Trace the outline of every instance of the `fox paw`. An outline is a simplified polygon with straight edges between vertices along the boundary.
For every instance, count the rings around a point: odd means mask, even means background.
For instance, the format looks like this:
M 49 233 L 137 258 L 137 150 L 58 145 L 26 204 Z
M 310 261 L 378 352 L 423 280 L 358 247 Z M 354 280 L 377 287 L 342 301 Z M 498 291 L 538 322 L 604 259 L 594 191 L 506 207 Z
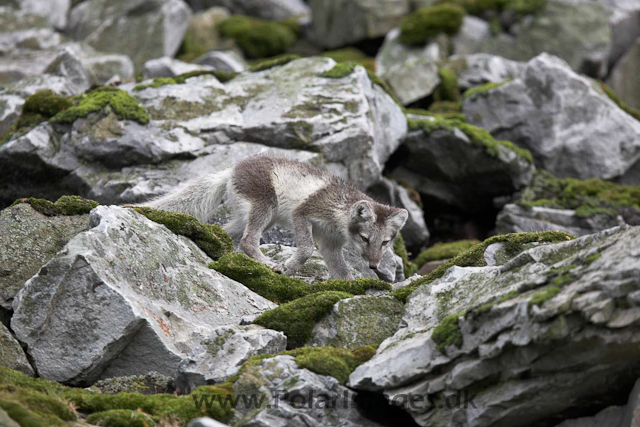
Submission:
M 285 269 L 283 264 L 275 264 L 269 266 L 271 270 L 279 274 L 284 274 Z

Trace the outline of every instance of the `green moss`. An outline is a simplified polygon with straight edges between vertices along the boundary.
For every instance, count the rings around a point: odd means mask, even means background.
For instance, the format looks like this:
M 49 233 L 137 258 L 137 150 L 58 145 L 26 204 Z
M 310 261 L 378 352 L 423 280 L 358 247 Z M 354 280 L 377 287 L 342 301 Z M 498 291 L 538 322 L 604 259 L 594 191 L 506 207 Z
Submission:
M 640 209 L 640 186 L 625 186 L 593 178 L 584 180 L 572 178 L 556 178 L 551 173 L 544 171 L 536 171 L 532 182 L 523 192 L 518 204 L 525 207 L 533 207 L 540 206 L 561 209 L 570 209 L 575 210 L 578 217 L 589 217 L 596 214 L 606 214 L 615 217 L 622 208 L 630 208 Z
M 540 291 L 534 294 L 529 301 L 529 306 L 536 305 L 540 305 L 549 300 L 553 298 L 560 293 L 560 289 L 557 285 L 553 285 L 547 287 Z
M 79 196 L 61 196 L 55 203 L 44 199 L 30 198 L 17 199 L 11 206 L 21 203 L 27 203 L 35 210 L 45 215 L 49 216 L 66 215 L 66 216 L 88 214 L 91 210 L 100 204 L 96 201 L 85 199 Z
M 436 328 L 432 331 L 431 339 L 437 344 L 440 351 L 444 352 L 445 348 L 450 345 L 454 345 L 459 348 L 462 346 L 462 334 L 458 325 L 458 318 L 465 315 L 464 312 L 459 312 L 445 317 Z
M 438 0 L 436 4 L 445 4 L 456 5 L 465 9 L 467 13 L 479 16 L 490 16 L 505 11 L 513 11 L 520 17 L 530 14 L 536 13 L 540 11 L 545 7 L 547 0 Z
M 354 62 L 341 62 L 336 64 L 333 68 L 320 74 L 320 77 L 331 78 L 341 78 L 351 74 L 355 68 L 358 64 Z
M 170 392 L 172 378 L 160 374 L 156 372 L 151 372 L 144 375 L 129 376 L 109 378 L 96 382 L 93 387 L 97 388 L 103 393 L 108 393 L 110 394 L 124 392 L 137 392 L 143 394 L 153 394 Z
M 375 72 L 375 58 L 370 57 L 360 50 L 353 47 L 348 47 L 340 49 L 324 52 L 320 56 L 332 58 L 338 63 L 345 62 L 351 62 L 362 66 L 369 71 Z
M 506 148 L 514 152 L 528 163 L 533 164 L 533 157 L 530 151 L 517 146 L 509 141 L 503 141 L 495 140 L 488 131 L 482 128 L 474 126 L 461 120 L 436 117 L 435 120 L 418 120 L 408 119 L 409 130 L 416 130 L 421 129 L 426 134 L 439 130 L 446 130 L 450 132 L 457 128 L 467 135 L 473 144 L 479 147 L 483 147 L 488 155 L 495 158 L 499 157 L 500 151 L 500 147 Z
M 624 111 L 628 114 L 635 118 L 636 120 L 640 120 L 640 110 L 630 107 L 620 99 L 610 87 L 603 82 L 599 81 L 599 85 L 606 95 Z
M 193 217 L 189 215 L 158 210 L 146 207 L 136 207 L 135 210 L 152 221 L 165 225 L 171 231 L 176 234 L 184 236 L 190 239 L 211 258 L 215 260 L 234 250 L 231 239 L 225 231 L 218 225 L 201 223 Z
M 435 90 L 434 93 L 434 98 L 436 102 L 441 102 L 446 101 L 456 103 L 459 101 L 459 90 L 457 77 L 454 71 L 443 67 L 438 70 L 438 74 L 441 82 Z
M 465 91 L 463 95 L 463 99 L 468 99 L 477 96 L 485 94 L 490 91 L 494 89 L 502 86 L 512 81 L 512 79 L 508 79 L 500 82 L 491 82 L 481 85 L 473 87 Z
M 445 120 L 457 120 L 462 122 L 466 122 L 466 116 L 461 112 L 462 102 L 440 101 L 442 102 L 435 102 L 430 106 L 428 110 L 420 109 L 404 109 L 406 115 L 414 115 L 437 118 Z
M 494 236 L 489 238 L 468 250 L 459 254 L 430 273 L 417 280 L 413 281 L 410 285 L 391 292 L 391 295 L 404 302 L 414 290 L 424 284 L 430 283 L 443 276 L 448 269 L 454 265 L 462 267 L 473 266 L 478 267 L 487 265 L 484 259 L 484 253 L 487 247 L 495 243 L 504 243 L 504 252 L 508 257 L 512 257 L 521 252 L 523 246 L 530 243 L 554 243 L 572 240 L 574 237 L 567 233 L 556 231 L 547 231 L 543 232 L 536 232 L 516 233 Z
M 462 113 L 462 101 L 438 101 L 430 105 L 428 109 L 428 113 L 444 114 L 447 113 Z
M 267 311 L 253 322 L 269 329 L 281 331 L 287 336 L 287 348 L 290 349 L 303 346 L 310 338 L 314 324 L 330 312 L 335 303 L 343 299 L 352 297 L 354 295 L 344 292 L 326 291 L 313 294 L 303 297 L 282 305 L 274 309 Z
M 249 71 L 253 72 L 257 72 L 265 70 L 273 67 L 278 66 L 284 65 L 296 59 L 300 59 L 300 55 L 288 54 L 286 55 L 282 55 L 260 61 L 254 64 L 250 67 Z
M 292 27 L 289 22 L 283 24 L 275 21 L 269 21 L 241 15 L 235 15 L 219 24 L 219 29 L 220 35 L 234 40 L 247 57 L 253 59 L 271 57 L 285 53 L 295 42 L 298 36 Z
M 217 70 L 197 70 L 181 74 L 174 77 L 165 77 L 153 78 L 152 83 L 136 85 L 132 90 L 136 92 L 149 88 L 158 88 L 166 85 L 179 84 L 184 84 L 187 79 L 204 75 L 212 75 L 217 78 L 220 82 L 224 83 L 233 79 L 237 74 L 233 72 L 228 72 Z
M 399 256 L 402 260 L 404 269 L 405 277 L 409 277 L 415 272 L 417 268 L 413 263 L 409 261 L 409 254 L 407 251 L 405 242 L 401 234 L 398 234 L 393 244 L 393 250 L 395 254 Z
M 134 93 L 135 92 L 141 91 L 148 88 L 156 88 L 161 87 L 167 85 L 176 84 L 175 78 L 170 77 L 159 77 L 153 79 L 152 83 L 146 84 L 142 84 L 136 85 L 133 89 Z
M 584 259 L 584 263 L 587 265 L 588 265 L 594 262 L 601 257 L 601 253 L 596 253 L 592 255 L 591 255 Z
M 400 27 L 401 31 L 399 41 L 410 46 L 418 45 L 422 45 L 439 34 L 453 35 L 458 32 L 465 14 L 464 9 L 456 5 L 444 4 L 441 5 L 422 7 L 406 17 L 401 22 Z
M 520 295 L 516 290 L 513 290 L 504 295 L 496 301 L 496 304 L 499 304 L 514 298 Z
M 107 86 L 103 86 L 98 88 L 87 94 L 74 97 L 74 106 L 70 107 L 51 118 L 51 121 L 55 123 L 73 123 L 76 119 L 84 117 L 90 114 L 101 110 L 108 106 L 116 115 L 120 120 L 132 120 L 142 124 L 147 124 L 149 121 L 149 117 L 144 108 L 140 105 L 136 99 L 123 90 Z
M 61 96 L 51 90 L 47 89 L 38 91 L 26 98 L 25 102 L 22 107 L 22 112 L 18 119 L 0 140 L 0 145 L 9 140 L 14 133 L 31 128 L 42 122 L 46 121 L 57 114 L 64 111 L 72 106 L 71 102 L 67 97 Z
M 328 280 L 310 285 L 299 279 L 289 277 L 276 273 L 261 263 L 239 252 L 233 252 L 225 255 L 216 262 L 210 263 L 209 267 L 243 284 L 256 293 L 276 303 L 284 303 L 315 293 L 323 291 L 341 291 L 353 294 L 363 294 L 369 289 L 375 289 L 386 290 L 391 288 L 389 284 L 377 279 L 361 279 L 349 281 L 337 280 Z
M 150 416 L 144 413 L 132 410 L 109 410 L 107 411 L 99 412 L 89 415 L 87 419 L 88 423 L 106 427 L 154 427 L 156 424 Z
M 478 240 L 462 240 L 448 243 L 437 243 L 426 250 L 420 253 L 414 262 L 419 270 L 426 262 L 450 259 L 480 243 Z

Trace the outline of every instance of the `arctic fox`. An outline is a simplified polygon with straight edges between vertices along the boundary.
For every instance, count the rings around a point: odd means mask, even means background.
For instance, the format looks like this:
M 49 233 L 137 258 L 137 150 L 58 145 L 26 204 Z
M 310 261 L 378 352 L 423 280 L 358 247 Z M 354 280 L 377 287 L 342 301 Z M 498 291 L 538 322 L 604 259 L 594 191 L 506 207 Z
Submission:
M 231 220 L 223 227 L 231 237 L 236 248 L 240 248 L 246 255 L 288 275 L 293 275 L 311 256 L 317 243 L 332 278 L 351 279 L 349 268 L 343 256 L 342 248 L 348 243 L 357 250 L 372 269 L 378 269 L 383 252 L 392 243 L 408 218 L 407 210 L 378 203 L 342 179 L 310 164 L 277 157 L 255 156 L 241 161 L 234 166 L 220 172 L 202 176 L 151 202 L 149 206 L 164 210 L 189 214 L 204 222 L 208 221 L 224 196 L 231 211 Z M 275 265 L 258 249 L 262 232 L 273 224 L 277 224 L 294 231 L 297 249 L 293 256 L 280 266 Z

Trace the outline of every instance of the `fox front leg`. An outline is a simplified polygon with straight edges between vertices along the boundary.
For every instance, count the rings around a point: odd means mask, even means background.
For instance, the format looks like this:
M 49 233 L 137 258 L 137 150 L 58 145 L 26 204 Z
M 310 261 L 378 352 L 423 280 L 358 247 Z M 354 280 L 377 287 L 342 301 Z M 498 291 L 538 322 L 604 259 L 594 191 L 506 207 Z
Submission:
M 344 258 L 343 253 L 342 246 L 336 246 L 326 242 L 322 242 L 319 248 L 324 260 L 327 265 L 331 279 L 352 280 L 353 278 L 349 266 Z
M 312 255 L 314 250 L 315 246 L 312 234 L 312 224 L 305 218 L 301 215 L 294 214 L 293 218 L 295 238 L 297 247 L 295 253 L 280 268 L 283 274 L 290 276 L 294 275 Z

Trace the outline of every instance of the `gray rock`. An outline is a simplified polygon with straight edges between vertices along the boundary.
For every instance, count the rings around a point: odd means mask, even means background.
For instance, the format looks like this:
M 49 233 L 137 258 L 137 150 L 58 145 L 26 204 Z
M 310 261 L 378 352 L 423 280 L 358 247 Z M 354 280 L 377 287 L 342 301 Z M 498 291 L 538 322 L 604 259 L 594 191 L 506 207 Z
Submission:
M 367 261 L 362 258 L 360 251 L 347 245 L 343 250 L 343 254 L 346 261 L 358 274 L 355 276 L 377 278 L 391 283 L 404 280 L 403 268 L 398 268 L 398 265 L 402 266 L 402 260 L 396 257 L 391 247 L 388 247 L 382 254 L 382 258 L 377 270 L 370 269 Z
M 179 363 L 203 337 L 209 335 L 214 327 L 239 323 L 243 316 L 256 314 L 276 306 L 239 284 L 206 267 L 210 260 L 192 241 L 176 235 L 132 210 L 116 207 L 99 206 L 90 213 L 90 229 L 76 236 L 26 284 L 12 303 L 15 312 L 10 324 L 18 339 L 26 344 L 40 377 L 75 384 L 91 384 L 97 380 L 115 376 L 141 375 L 153 371 L 166 375 L 174 375 Z M 37 307 L 48 307 L 45 312 Z
M 135 69 L 132 61 L 128 56 L 119 54 L 103 54 L 86 50 L 81 54 L 81 58 L 88 70 L 91 83 L 97 85 L 103 85 L 108 83 L 116 75 L 120 83 L 126 83 L 135 81 Z
M 237 326 L 233 325 L 216 328 L 211 335 L 202 339 L 199 345 L 195 347 L 189 357 L 183 360 L 180 364 L 176 381 L 176 386 L 181 392 L 188 393 L 200 385 L 220 383 L 225 381 L 240 370 L 242 364 L 254 355 L 265 354 L 276 354 L 286 350 L 286 336 L 281 332 L 263 328 L 257 325 Z
M 28 279 L 37 273 L 41 266 L 50 261 L 63 246 L 77 234 L 87 229 L 89 224 L 88 215 L 65 216 L 48 217 L 34 210 L 27 204 L 19 204 L 0 211 L 0 245 L 3 249 L 0 253 L 0 306 L 10 309 L 12 305 L 12 300 Z
M 543 54 L 528 62 L 522 74 L 514 80 L 491 90 L 465 99 L 463 105 L 463 111 L 471 123 L 486 129 L 497 139 L 506 139 L 530 150 L 538 166 L 560 177 L 618 179 L 623 183 L 640 183 L 640 123 L 622 110 L 601 91 L 598 84 L 573 72 L 565 61 L 547 54 Z M 575 106 L 567 110 L 566 105 Z
M 640 82 L 637 78 L 640 73 L 640 39 L 639 37 L 628 51 L 615 65 L 612 69 L 607 82 L 621 100 L 633 108 L 640 109 Z
M 231 16 L 228 9 L 221 7 L 211 7 L 194 14 L 190 20 L 184 38 L 184 45 L 187 49 L 180 58 L 187 60 L 195 59 L 191 56 L 204 54 L 206 52 L 221 50 L 227 50 L 236 48 L 236 44 L 233 40 L 221 36 L 219 32 L 218 25 Z M 201 3 L 209 0 L 200 0 Z M 200 8 L 194 8 L 197 12 Z M 195 6 L 192 1 L 192 7 Z
M 421 207 L 412 198 L 408 190 L 394 181 L 390 180 L 386 178 L 382 178 L 378 183 L 368 189 L 366 192 L 378 202 L 406 209 L 409 213 L 408 219 L 401 231 L 402 236 L 407 247 L 420 248 L 427 245 L 430 235 L 424 219 L 424 213 Z
M 463 426 L 494 425 L 553 425 L 566 414 L 575 416 L 592 415 L 592 407 L 579 403 L 598 401 L 604 404 L 617 404 L 612 396 L 629 393 L 638 375 L 638 307 L 628 308 L 627 295 L 639 285 L 637 272 L 640 267 L 640 227 L 623 226 L 562 243 L 539 245 L 526 250 L 500 267 L 451 267 L 442 278 L 419 287 L 408 299 L 403 317 L 406 327 L 382 343 L 375 356 L 352 373 L 348 385 L 355 389 L 381 392 L 389 401 L 402 405 L 419 425 L 452 425 Z M 458 393 L 472 398 L 473 405 L 441 405 L 447 396 Z M 435 403 L 420 408 L 407 402 L 407 396 Z M 451 315 L 449 327 L 440 322 Z
M 333 377 L 317 374 L 305 369 L 298 368 L 293 356 L 283 355 L 263 360 L 260 365 L 248 367 L 246 371 L 234 384 L 234 395 L 244 396 L 247 400 L 254 395 L 261 406 L 242 403 L 242 397 L 236 408 L 233 424 L 251 427 L 265 427 L 295 425 L 301 425 L 317 427 L 326 426 L 342 426 L 347 427 L 366 426 L 375 427 L 380 425 L 363 417 L 354 406 L 355 393 L 342 385 Z M 333 401 L 337 404 L 327 404 Z
M 519 61 L 527 61 L 544 52 L 557 56 L 565 60 L 574 70 L 596 77 L 602 78 L 606 76 L 613 38 L 608 22 L 613 12 L 601 4 L 592 2 L 577 4 L 572 4 L 559 0 L 549 0 L 544 9 L 533 18 L 522 20 L 511 28 L 511 34 L 503 34 L 486 39 L 482 44 L 479 51 L 492 54 Z
M 146 79 L 161 77 L 172 77 L 189 72 L 201 70 L 210 70 L 214 69 L 205 65 L 199 65 L 187 63 L 167 56 L 163 56 L 165 57 L 149 60 L 144 65 L 143 77 Z
M 453 70 L 456 74 L 459 86 L 462 91 L 470 88 L 488 83 L 497 83 L 516 78 L 521 74 L 524 69 L 526 64 L 522 62 L 512 61 L 501 57 L 488 54 L 478 53 L 480 54 L 462 55 L 454 55 L 446 62 L 446 66 Z
M 20 424 L 19 424 L 10 417 L 9 416 L 6 411 L 4 411 L 1 407 L 0 410 L 0 424 L 4 427 L 20 427 Z
M 491 36 L 490 25 L 487 21 L 471 15 L 466 15 L 463 19 L 462 25 L 456 34 L 452 37 L 453 49 L 453 53 L 457 55 L 466 55 L 473 54 L 480 51 L 482 43 Z
M 122 0 L 86 0 L 76 5 L 69 14 L 66 34 L 75 39 L 85 41 L 99 51 L 128 55 L 139 70 L 147 60 L 163 56 L 173 56 L 177 52 L 188 24 L 191 13 L 189 8 L 182 0 L 140 0 L 133 2 Z
M 503 234 L 517 232 L 542 231 L 564 231 L 577 236 L 582 236 L 624 224 L 623 218 L 619 216 L 613 217 L 605 213 L 597 214 L 585 218 L 577 216 L 575 210 L 549 208 L 545 207 L 525 207 L 514 204 L 507 204 L 498 215 L 496 222 L 496 233 Z
M 403 144 L 400 165 L 389 172 L 395 180 L 407 182 L 411 187 L 444 203 L 465 210 L 473 210 L 486 209 L 493 204 L 494 198 L 511 194 L 524 187 L 531 181 L 533 166 L 516 152 L 503 145 L 496 146 L 498 151 L 495 157 L 489 154 L 486 147 L 474 145 L 466 134 L 457 128 L 452 131 L 444 129 L 434 131 L 427 135 L 421 130 L 410 132 Z
M 242 56 L 233 51 L 211 51 L 197 58 L 193 63 L 209 66 L 213 69 L 228 72 L 241 72 L 246 70 L 247 66 L 246 62 Z
M 325 48 L 335 48 L 367 39 L 383 36 L 398 25 L 403 17 L 410 12 L 410 0 L 311 0 L 309 4 L 312 12 L 314 39 L 316 43 Z
M 10 369 L 17 370 L 31 376 L 35 375 L 34 371 L 29 363 L 25 354 L 22 348 L 4 324 L 0 323 L 0 365 Z
M 61 49 L 57 56 L 47 67 L 44 71 L 45 73 L 60 76 L 66 79 L 73 88 L 74 93 L 81 93 L 87 90 L 91 85 L 89 74 L 76 50 L 70 47 L 66 47 Z
M 309 346 L 329 346 L 345 348 L 352 350 L 360 346 L 369 345 L 378 345 L 396 332 L 400 324 L 403 308 L 403 304 L 395 298 L 390 296 L 358 296 L 346 299 L 336 302 L 331 312 L 315 324 L 310 340 L 305 344 Z
M 30 13 L 40 15 L 46 18 L 50 25 L 59 30 L 64 30 L 67 23 L 67 17 L 71 4 L 71 0 L 16 0 L 21 10 Z
M 226 8 L 233 14 L 238 14 L 258 17 L 263 19 L 276 20 L 284 19 L 294 17 L 307 17 L 310 13 L 309 8 L 303 0 L 186 0 L 196 12 L 218 6 Z
M 213 419 L 207 417 L 203 417 L 201 418 L 197 418 L 190 421 L 187 425 L 187 427 L 227 427 L 227 425 L 219 422 Z

